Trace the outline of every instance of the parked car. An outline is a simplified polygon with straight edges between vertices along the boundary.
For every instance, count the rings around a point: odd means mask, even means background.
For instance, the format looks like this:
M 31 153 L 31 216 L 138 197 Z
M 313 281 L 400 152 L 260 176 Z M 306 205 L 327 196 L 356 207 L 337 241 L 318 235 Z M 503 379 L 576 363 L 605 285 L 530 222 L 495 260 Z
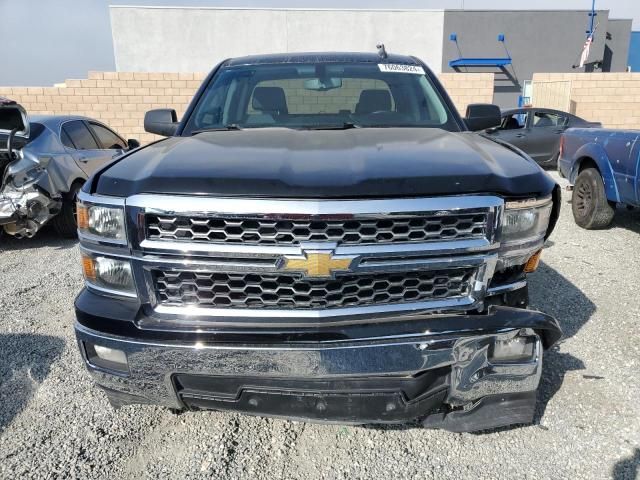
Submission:
M 314 53 L 252 56 L 224 61 L 210 73 L 180 123 L 174 110 L 153 110 L 145 115 L 146 130 L 171 137 L 124 155 L 92 177 L 79 194 L 78 214 L 85 287 L 76 299 L 76 333 L 85 364 L 114 406 L 146 402 L 171 408 L 235 410 L 250 414 L 353 423 L 397 423 L 419 421 L 427 427 L 471 431 L 533 421 L 544 351 L 562 336 L 556 319 L 528 307 L 527 273 L 536 270 L 544 242 L 553 230 L 560 207 L 560 187 L 532 159 L 499 141 L 470 132 L 500 124 L 500 110 L 495 105 L 471 105 L 463 122 L 435 75 L 415 57 L 388 54 Z
M 98 169 L 126 151 L 140 146 L 136 140 L 125 141 L 121 136 L 99 121 L 79 116 L 34 116 L 29 119 L 24 109 L 15 103 L 5 100 L 0 108 L 0 225 L 6 233 L 19 237 L 31 237 L 49 221 L 60 235 L 71 238 L 78 235 L 74 213 L 76 196 L 85 180 Z
M 592 129 L 572 129 L 566 131 L 562 138 L 559 165 L 560 174 L 568 179 L 572 186 L 572 210 L 575 221 L 580 226 L 587 229 L 599 229 L 607 227 L 613 219 L 617 204 L 640 208 L 640 131 L 634 130 Z
M 533 158 L 536 162 L 545 167 L 556 167 L 558 158 L 560 138 L 562 133 L 567 129 L 573 127 L 601 127 L 599 122 L 590 122 L 568 113 L 556 110 L 541 108 L 520 108 L 516 109 L 503 110 L 501 118 L 501 124 L 497 127 L 487 130 L 487 134 L 507 142 L 521 149 Z

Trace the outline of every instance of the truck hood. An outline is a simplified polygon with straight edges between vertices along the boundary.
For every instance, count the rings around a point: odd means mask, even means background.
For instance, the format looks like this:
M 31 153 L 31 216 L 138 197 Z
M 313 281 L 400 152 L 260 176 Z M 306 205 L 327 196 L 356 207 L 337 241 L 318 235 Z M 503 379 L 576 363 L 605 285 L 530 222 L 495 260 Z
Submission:
M 451 133 L 438 129 L 416 128 L 370 128 L 343 130 L 298 130 L 282 128 L 265 128 L 201 133 L 191 137 L 173 137 L 157 142 L 123 157 L 98 174 L 94 180 L 92 190 L 99 194 L 123 197 L 142 193 L 285 198 L 323 198 L 396 197 L 491 193 L 510 196 L 548 195 L 556 183 L 531 160 L 515 150 L 470 132 Z

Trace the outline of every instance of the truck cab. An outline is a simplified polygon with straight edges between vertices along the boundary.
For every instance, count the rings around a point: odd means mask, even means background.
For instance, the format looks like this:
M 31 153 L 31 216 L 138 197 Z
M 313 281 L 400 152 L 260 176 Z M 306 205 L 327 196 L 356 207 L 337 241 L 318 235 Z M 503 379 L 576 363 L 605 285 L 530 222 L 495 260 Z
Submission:
M 544 352 L 562 336 L 556 319 L 528 308 L 527 274 L 536 270 L 544 243 L 552 231 L 560 209 L 559 186 L 530 158 L 510 145 L 472 133 L 500 123 L 498 107 L 475 104 L 462 119 L 434 74 L 417 58 L 382 52 L 262 55 L 225 60 L 209 74 L 180 122 L 172 109 L 148 112 L 145 129 L 168 137 L 129 153 L 97 172 L 83 187 L 77 208 L 85 286 L 76 301 L 76 336 L 86 366 L 114 406 L 149 402 L 178 410 L 233 410 L 250 414 L 344 423 L 417 423 L 432 428 L 468 431 L 532 422 Z

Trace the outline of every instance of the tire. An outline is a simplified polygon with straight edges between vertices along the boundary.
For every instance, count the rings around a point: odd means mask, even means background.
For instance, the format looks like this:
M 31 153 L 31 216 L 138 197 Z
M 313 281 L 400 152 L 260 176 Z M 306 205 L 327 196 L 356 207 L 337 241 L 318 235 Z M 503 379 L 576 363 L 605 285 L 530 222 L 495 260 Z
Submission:
M 76 208 L 75 204 L 77 195 L 81 188 L 81 184 L 74 184 L 69 192 L 64 198 L 61 210 L 52 220 L 52 224 L 57 233 L 62 237 L 71 239 L 77 237 Z
M 600 174 L 598 170 L 594 168 L 588 168 L 579 173 L 573 189 L 572 200 L 572 210 L 575 221 L 578 226 L 587 229 L 601 229 L 607 227 L 611 222 L 614 216 L 615 210 L 613 204 L 607 200 L 603 182 Z

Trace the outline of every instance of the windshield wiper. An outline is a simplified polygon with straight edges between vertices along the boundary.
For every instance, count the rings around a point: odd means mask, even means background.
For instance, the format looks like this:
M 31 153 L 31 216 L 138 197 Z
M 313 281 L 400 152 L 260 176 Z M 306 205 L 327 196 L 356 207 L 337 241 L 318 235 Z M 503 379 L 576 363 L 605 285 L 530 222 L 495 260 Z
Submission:
M 191 136 L 196 135 L 200 133 L 210 132 L 223 131 L 231 131 L 242 130 L 242 128 L 237 124 L 229 124 L 222 127 L 217 127 L 198 129 L 191 132 Z
M 319 125 L 313 125 L 301 127 L 302 129 L 311 130 L 345 130 L 357 128 L 362 128 L 362 126 L 358 124 L 351 122 L 345 122 L 341 124 Z

